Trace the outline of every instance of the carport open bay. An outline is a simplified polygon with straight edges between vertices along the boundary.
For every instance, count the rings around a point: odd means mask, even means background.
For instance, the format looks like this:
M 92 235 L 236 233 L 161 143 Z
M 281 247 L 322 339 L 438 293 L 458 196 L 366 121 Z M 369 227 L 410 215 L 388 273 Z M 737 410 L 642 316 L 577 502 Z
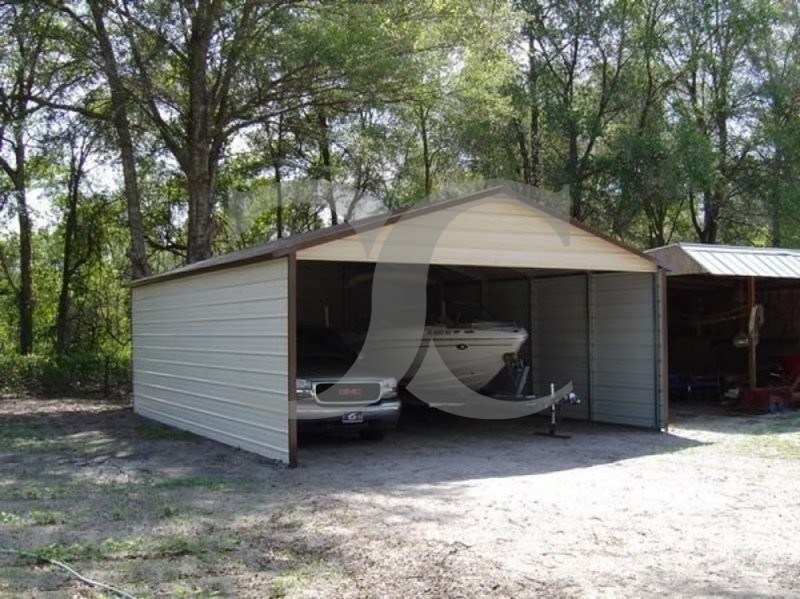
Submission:
M 684 595 L 792 596 L 800 585 L 799 422 L 796 414 L 763 417 L 679 416 L 670 434 L 576 422 L 566 423 L 572 439 L 556 440 L 533 435 L 546 424 L 539 418 L 507 422 L 470 421 L 438 415 L 407 423 L 383 443 L 313 437 L 300 444 L 301 466 L 291 471 L 254 455 L 166 428 L 135 416 L 127 405 L 86 401 L 6 399 L 0 402 L 3 475 L 0 499 L 2 545 L 34 550 L 71 563 L 84 573 L 141 595 L 304 596 L 401 597 L 428 596 L 640 596 L 646 593 Z M 0 562 L 0 594 L 71 596 L 89 591 L 59 570 L 5 555 Z

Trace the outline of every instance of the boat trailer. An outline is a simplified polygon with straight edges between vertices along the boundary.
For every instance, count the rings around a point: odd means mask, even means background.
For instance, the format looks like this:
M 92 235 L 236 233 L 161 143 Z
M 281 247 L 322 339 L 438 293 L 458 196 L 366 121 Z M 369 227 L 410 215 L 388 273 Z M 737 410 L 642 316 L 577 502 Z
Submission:
M 511 376 L 513 383 L 513 394 L 493 394 L 494 398 L 505 401 L 526 402 L 533 409 L 532 413 L 537 413 L 547 410 L 551 413 L 547 432 L 537 432 L 536 435 L 567 439 L 572 436 L 558 432 L 559 417 L 561 408 L 565 405 L 579 405 L 581 401 L 575 392 L 571 381 L 559 389 L 555 389 L 555 383 L 550 383 L 550 394 L 544 396 L 528 395 L 524 393 L 531 367 L 522 360 L 515 354 L 506 354 L 504 358 L 507 370 Z

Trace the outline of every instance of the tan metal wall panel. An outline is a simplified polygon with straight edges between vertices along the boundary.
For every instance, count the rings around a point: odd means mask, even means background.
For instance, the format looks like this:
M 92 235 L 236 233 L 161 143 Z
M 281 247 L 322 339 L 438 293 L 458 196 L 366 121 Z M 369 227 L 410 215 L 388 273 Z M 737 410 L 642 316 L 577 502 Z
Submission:
M 417 227 L 420 237 L 427 235 L 437 223 L 449 222 L 439 238 L 429 263 L 443 265 L 516 267 L 521 268 L 556 268 L 634 272 L 654 272 L 657 266 L 651 261 L 584 230 L 555 219 L 543 212 L 514 199 L 499 196 L 478 200 L 469 204 L 447 208 L 438 212 L 415 217 L 402 226 Z M 393 224 L 298 251 L 298 259 L 307 260 L 374 262 L 380 259 L 385 240 L 399 224 Z M 418 263 L 419 248 L 410 246 L 393 253 L 392 262 Z
M 589 415 L 589 360 L 587 306 L 587 278 L 583 273 L 578 275 L 540 279 L 536 281 L 536 299 L 534 308 L 538 347 L 534 364 L 540 385 L 548 385 L 552 382 L 558 387 L 571 381 L 582 403 L 577 406 L 568 406 L 563 409 L 564 416 L 586 420 Z
M 288 322 L 287 259 L 205 273 L 133 289 L 133 367 L 135 411 L 143 416 L 284 462 L 288 462 Z
M 655 277 L 650 274 L 592 274 L 592 292 L 589 297 L 592 304 L 591 334 L 592 344 L 592 420 L 655 428 L 661 427 L 658 375 L 660 354 L 658 348 L 659 339 L 656 318 Z

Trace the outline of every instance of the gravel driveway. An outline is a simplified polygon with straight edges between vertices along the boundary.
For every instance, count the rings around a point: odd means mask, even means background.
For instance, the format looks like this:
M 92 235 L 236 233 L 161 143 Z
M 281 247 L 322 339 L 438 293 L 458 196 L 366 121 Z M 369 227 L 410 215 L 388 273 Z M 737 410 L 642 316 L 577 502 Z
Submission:
M 0 546 L 29 550 L 71 563 L 84 573 L 142 596 L 437 597 L 639 596 L 656 593 L 677 596 L 795 597 L 800 591 L 800 418 L 797 413 L 761 417 L 679 413 L 670 434 L 568 422 L 571 439 L 552 439 L 533 434 L 546 426 L 540 418 L 505 422 L 469 421 L 422 410 L 409 415 L 397 432 L 378 443 L 350 439 L 304 438 L 296 470 L 289 470 L 252 455 L 147 422 L 133 415 L 128 405 L 84 400 L 9 399 L 0 400 Z M 56 568 L 18 557 L 0 557 L 0 593 L 12 596 L 92 596 L 93 592 Z

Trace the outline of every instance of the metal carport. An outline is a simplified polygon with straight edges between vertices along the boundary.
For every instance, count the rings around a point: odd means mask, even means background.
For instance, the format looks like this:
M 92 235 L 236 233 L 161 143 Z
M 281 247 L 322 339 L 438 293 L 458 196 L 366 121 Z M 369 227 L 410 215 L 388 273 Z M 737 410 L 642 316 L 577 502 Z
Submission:
M 663 273 L 652 259 L 500 186 L 476 194 L 414 207 L 387 217 L 377 217 L 298 235 L 190 265 L 133 283 L 133 340 L 134 406 L 138 414 L 291 464 L 297 463 L 296 423 L 288 417 L 295 392 L 296 354 L 295 337 L 298 321 L 298 264 L 376 263 L 380 258 L 394 227 L 405 226 L 425 237 L 436 229 L 437 240 L 428 264 L 449 267 L 506 268 L 520 272 L 531 314 L 534 375 L 545 381 L 570 377 L 587 403 L 573 417 L 659 429 L 666 426 L 664 347 Z M 393 262 L 415 261 L 414 247 L 390 255 Z

